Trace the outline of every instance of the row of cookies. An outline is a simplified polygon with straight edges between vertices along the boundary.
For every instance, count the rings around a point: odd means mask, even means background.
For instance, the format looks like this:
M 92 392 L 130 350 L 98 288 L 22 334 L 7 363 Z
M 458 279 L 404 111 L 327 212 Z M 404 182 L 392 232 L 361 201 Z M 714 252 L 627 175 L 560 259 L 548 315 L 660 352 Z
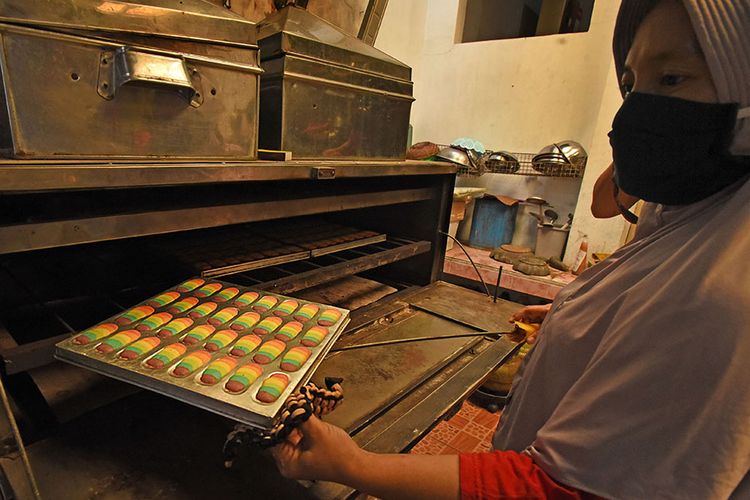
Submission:
M 160 370 L 172 366 L 166 373 L 177 378 L 188 377 L 207 365 L 205 369 L 196 379 L 197 383 L 210 386 L 216 384 L 237 368 L 225 385 L 225 391 L 234 394 L 242 394 L 263 372 L 263 365 L 267 365 L 279 357 L 286 347 L 284 343 L 278 340 L 272 340 L 261 345 L 261 339 L 253 334 L 245 336 L 236 343 L 228 356 L 223 354 L 212 361 L 213 352 L 226 346 L 227 338 L 218 331 L 214 343 L 206 343 L 203 349 L 199 349 L 187 354 L 188 346 L 181 342 L 166 345 L 143 360 L 143 366 L 155 370 Z M 162 341 L 156 336 L 140 338 L 141 334 L 136 330 L 127 330 L 120 332 L 96 346 L 97 351 L 105 355 L 119 350 L 118 358 L 130 361 L 146 356 L 159 347 Z M 312 353 L 309 348 L 299 346 L 291 348 L 283 357 L 279 366 L 285 372 L 296 372 L 302 367 Z M 277 373 L 271 382 L 271 387 L 264 391 L 265 381 L 256 397 L 260 402 L 273 403 L 289 382 L 289 377 Z M 253 351 L 260 346 L 252 358 L 253 362 L 240 365 L 238 359 Z M 105 330 L 117 326 L 113 324 L 104 324 L 89 330 Z M 279 381 L 285 381 L 282 388 Z

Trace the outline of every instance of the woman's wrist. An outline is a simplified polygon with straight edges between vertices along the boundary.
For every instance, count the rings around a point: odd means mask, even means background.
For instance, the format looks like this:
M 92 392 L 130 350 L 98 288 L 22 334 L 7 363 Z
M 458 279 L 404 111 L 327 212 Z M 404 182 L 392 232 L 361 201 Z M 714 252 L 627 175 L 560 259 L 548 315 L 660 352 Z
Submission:
M 368 467 L 372 467 L 371 462 L 377 458 L 377 454 L 370 453 L 356 446 L 343 448 L 333 464 L 335 464 L 328 475 L 330 477 L 324 477 L 320 479 L 356 487 L 363 481 L 363 473 Z

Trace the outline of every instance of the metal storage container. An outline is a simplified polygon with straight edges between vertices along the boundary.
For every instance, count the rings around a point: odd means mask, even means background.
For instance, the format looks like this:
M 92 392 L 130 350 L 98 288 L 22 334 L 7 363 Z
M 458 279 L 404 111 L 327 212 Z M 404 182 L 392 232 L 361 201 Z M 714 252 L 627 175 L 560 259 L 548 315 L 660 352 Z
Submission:
M 401 159 L 405 157 L 412 95 L 411 68 L 356 38 L 349 36 L 331 24 L 299 7 L 290 5 L 258 24 L 258 40 L 264 73 L 261 78 L 260 127 L 259 143 L 262 148 L 292 151 L 294 158 L 314 159 L 334 157 L 352 159 L 370 158 Z
M 491 249 L 511 242 L 518 208 L 518 200 L 503 196 L 488 194 L 476 200 L 471 229 L 470 242 L 472 247 Z
M 3 156 L 22 158 L 79 157 L 180 158 L 211 158 L 254 159 L 257 152 L 258 81 L 260 73 L 255 24 L 215 5 L 199 0 L 147 0 L 129 1 L 81 0 L 3 0 L 0 4 L 0 111 L 0 147 Z

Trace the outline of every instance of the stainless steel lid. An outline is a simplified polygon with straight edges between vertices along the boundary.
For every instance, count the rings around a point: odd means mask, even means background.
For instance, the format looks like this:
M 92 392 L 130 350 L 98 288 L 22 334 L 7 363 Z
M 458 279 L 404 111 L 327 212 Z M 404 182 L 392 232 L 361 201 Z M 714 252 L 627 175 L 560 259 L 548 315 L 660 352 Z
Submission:
M 288 54 L 311 58 L 346 67 L 408 81 L 411 77 L 411 69 L 403 63 L 358 39 L 347 34 L 323 19 L 301 8 L 290 5 L 258 23 L 258 41 L 261 48 L 261 60 L 264 61 Z
M 255 24 L 226 9 L 202 0 L 1 0 L 0 5 L 0 22 L 53 29 L 100 32 L 115 32 L 183 39 L 234 45 L 256 45 L 256 33 Z

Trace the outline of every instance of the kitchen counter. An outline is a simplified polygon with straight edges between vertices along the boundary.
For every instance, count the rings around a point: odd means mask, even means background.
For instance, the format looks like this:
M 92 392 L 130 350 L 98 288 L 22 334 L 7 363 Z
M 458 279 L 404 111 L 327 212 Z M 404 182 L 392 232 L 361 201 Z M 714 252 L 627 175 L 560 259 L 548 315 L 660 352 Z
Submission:
M 550 276 L 529 276 L 514 270 L 511 264 L 501 263 L 493 259 L 489 255 L 490 251 L 463 245 L 472 258 L 488 287 L 494 286 L 496 282 L 499 268 L 503 267 L 500 286 L 503 288 L 551 300 L 556 296 L 560 289 L 575 279 L 574 274 L 551 269 Z M 467 257 L 458 246 L 454 246 L 451 250 L 447 251 L 443 268 L 444 273 L 457 276 L 478 282 L 478 277 Z

